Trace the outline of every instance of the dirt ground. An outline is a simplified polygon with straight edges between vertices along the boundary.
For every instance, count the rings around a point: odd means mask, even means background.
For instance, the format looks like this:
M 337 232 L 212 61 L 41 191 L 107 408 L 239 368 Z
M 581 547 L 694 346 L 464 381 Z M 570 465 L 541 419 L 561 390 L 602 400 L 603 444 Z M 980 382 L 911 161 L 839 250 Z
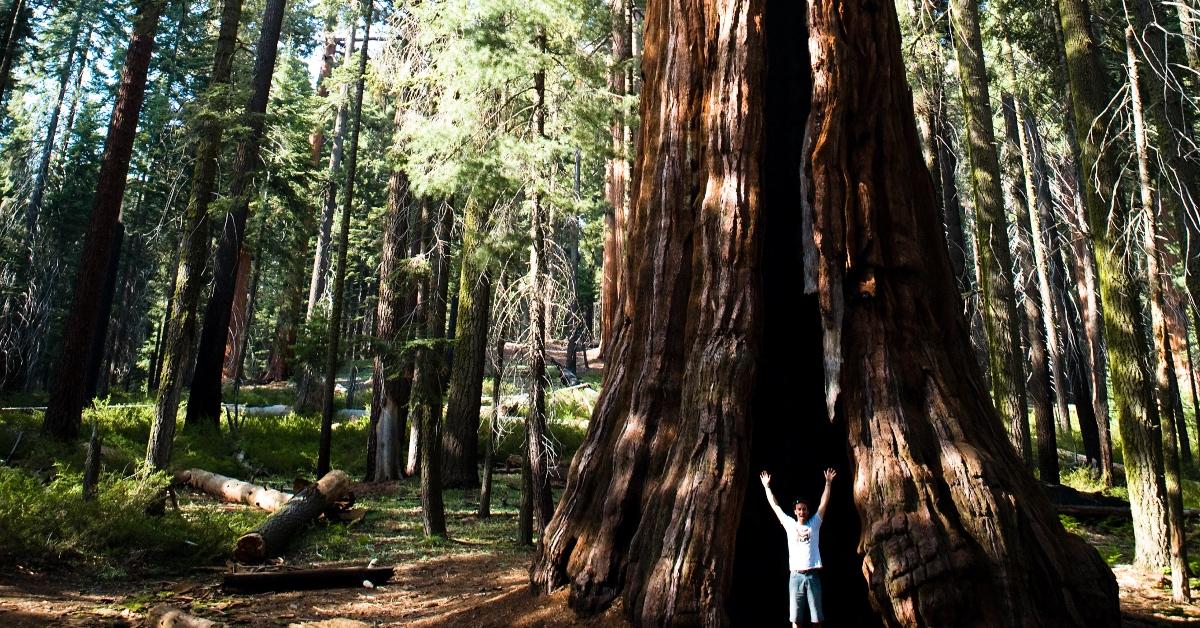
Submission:
M 363 625 L 429 627 L 437 626 L 532 627 L 578 626 L 605 627 L 626 626 L 618 606 L 598 617 L 579 619 L 566 607 L 566 592 L 543 597 L 531 596 L 526 580 L 527 554 L 494 555 L 481 553 L 445 557 L 398 566 L 392 581 L 369 588 L 238 595 L 223 592 L 217 569 L 190 578 L 123 584 L 93 585 L 70 576 L 24 573 L 0 575 L 0 626 L 148 626 L 152 610 L 166 604 L 202 618 L 235 626 L 317 626 L 347 628 Z M 1172 603 L 1167 580 L 1141 575 L 1125 564 L 1114 568 L 1121 591 L 1123 622 L 1126 626 L 1165 626 L 1200 623 L 1200 605 Z
M 314 625 L 356 626 L 360 625 L 429 627 L 434 626 L 623 626 L 618 609 L 585 621 L 577 618 L 565 607 L 565 592 L 546 597 L 532 597 L 527 585 L 527 556 L 513 555 L 469 554 L 422 561 L 408 565 L 398 565 L 392 581 L 369 588 L 235 595 L 222 592 L 219 573 L 212 571 L 194 578 L 145 582 L 134 585 L 84 585 L 74 578 L 29 573 L 0 576 L 0 626 L 133 626 L 152 625 L 147 619 L 158 605 L 169 605 L 201 618 L 234 625 L 259 626 Z

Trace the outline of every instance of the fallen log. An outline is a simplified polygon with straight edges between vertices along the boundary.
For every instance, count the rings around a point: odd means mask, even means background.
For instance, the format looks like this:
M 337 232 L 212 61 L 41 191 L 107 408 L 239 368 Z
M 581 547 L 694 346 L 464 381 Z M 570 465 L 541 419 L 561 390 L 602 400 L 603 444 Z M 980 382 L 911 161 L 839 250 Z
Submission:
M 276 490 L 256 485 L 199 469 L 188 469 L 176 474 L 175 479 L 182 484 L 188 485 L 228 502 L 245 503 L 273 513 L 291 499 L 293 495 Z
M 185 613 L 179 609 L 166 605 L 158 605 L 151 610 L 144 625 L 156 628 L 210 628 L 218 625 L 213 621 L 193 616 Z
M 277 571 L 247 572 L 229 572 L 224 574 L 223 587 L 229 590 L 243 592 L 284 591 L 314 589 L 363 587 L 367 581 L 373 587 L 388 581 L 394 574 L 394 567 L 352 567 L 350 568 L 329 568 Z
M 316 483 L 304 489 L 289 500 L 254 531 L 244 535 L 237 540 L 234 555 L 237 560 L 243 562 L 260 562 L 283 551 L 292 538 L 323 512 L 335 504 L 350 488 L 350 478 L 344 471 L 332 470 Z

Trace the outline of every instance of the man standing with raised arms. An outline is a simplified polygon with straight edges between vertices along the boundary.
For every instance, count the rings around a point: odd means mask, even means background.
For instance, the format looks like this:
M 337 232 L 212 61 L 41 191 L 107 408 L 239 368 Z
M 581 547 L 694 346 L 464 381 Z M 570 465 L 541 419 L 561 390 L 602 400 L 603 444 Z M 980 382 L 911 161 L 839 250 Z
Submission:
M 824 619 L 821 604 L 821 584 L 819 574 L 822 565 L 819 546 L 819 533 L 829 499 L 831 484 L 837 473 L 831 468 L 824 471 L 825 486 L 815 515 L 810 516 L 809 504 L 802 500 L 796 500 L 793 505 L 795 519 L 786 515 L 779 506 L 770 488 L 770 474 L 764 471 L 759 475 L 769 504 L 787 533 L 790 571 L 789 586 L 790 622 L 798 628 L 806 615 L 815 626 Z

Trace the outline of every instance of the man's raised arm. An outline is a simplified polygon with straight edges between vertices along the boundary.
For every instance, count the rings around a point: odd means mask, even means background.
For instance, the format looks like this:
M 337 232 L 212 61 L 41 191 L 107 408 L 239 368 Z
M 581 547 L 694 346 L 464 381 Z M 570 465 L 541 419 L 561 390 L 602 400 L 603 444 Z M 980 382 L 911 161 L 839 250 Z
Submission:
M 829 468 L 824 471 L 825 485 L 817 511 L 818 516 L 824 521 L 826 508 L 829 500 L 832 482 L 836 475 L 836 470 Z
M 760 475 L 760 480 L 764 488 L 768 502 L 770 506 L 782 524 L 786 526 L 789 522 L 789 518 L 782 510 L 778 504 L 769 485 L 771 477 L 769 473 L 764 470 Z

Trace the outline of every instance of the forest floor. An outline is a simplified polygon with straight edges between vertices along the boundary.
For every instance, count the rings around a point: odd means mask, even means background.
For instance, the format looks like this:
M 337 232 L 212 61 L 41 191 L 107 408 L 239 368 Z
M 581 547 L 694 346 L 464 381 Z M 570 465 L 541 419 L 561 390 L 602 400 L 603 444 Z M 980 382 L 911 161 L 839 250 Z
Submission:
M 201 618 L 232 625 L 261 626 L 309 625 L 347 628 L 359 626 L 625 626 L 618 606 L 597 617 L 578 619 L 566 606 L 566 592 L 540 597 L 530 594 L 526 572 L 533 552 L 512 542 L 519 477 L 515 473 L 496 476 L 496 513 L 485 521 L 474 515 L 478 503 L 470 492 L 448 490 L 447 510 L 451 539 L 427 540 L 421 533 L 419 498 L 415 481 L 356 485 L 357 505 L 369 509 L 367 518 L 350 526 L 320 523 L 293 546 L 287 557 L 260 569 L 295 569 L 337 566 L 363 566 L 370 560 L 397 567 L 393 579 L 370 587 L 252 594 L 229 593 L 221 588 L 221 573 L 233 565 L 204 565 L 185 571 L 140 563 L 132 556 L 121 574 L 107 573 L 101 577 L 83 570 L 66 570 L 54 565 L 20 565 L 16 572 L 0 572 L 0 626 L 148 626 L 155 611 L 169 606 Z M 1152 626 L 1200 623 L 1200 605 L 1172 603 L 1168 579 L 1140 574 L 1120 561 L 1112 567 L 1119 583 L 1124 625 Z M 1133 548 L 1128 524 L 1112 520 L 1086 524 L 1067 519 L 1067 526 L 1096 546 L 1107 560 L 1126 560 Z M 242 510 L 249 507 L 217 504 L 204 495 L 182 493 L 181 510 L 220 508 Z
M 528 589 L 527 570 L 533 550 L 516 545 L 509 536 L 516 525 L 516 473 L 497 476 L 497 512 L 490 520 L 477 519 L 474 504 L 462 491 L 448 491 L 448 521 L 452 538 L 432 541 L 422 538 L 416 482 L 397 482 L 357 485 L 358 506 L 370 509 L 366 519 L 342 531 L 340 525 L 320 524 L 295 546 L 286 560 L 278 560 L 265 569 L 361 566 L 374 557 L 378 565 L 396 565 L 395 576 L 388 582 L 360 588 L 231 595 L 221 589 L 221 573 L 230 566 L 204 566 L 189 573 L 159 573 L 145 567 L 119 578 L 97 580 L 94 576 L 52 568 L 20 567 L 18 573 L 0 573 L 0 626 L 145 626 L 154 611 L 168 605 L 200 618 L 233 625 L 276 626 L 342 620 L 337 626 L 377 625 L 396 626 L 622 626 L 618 608 L 583 622 L 565 607 L 565 592 L 536 598 Z M 201 495 L 183 495 L 181 508 L 244 508 L 236 505 L 220 506 Z
M 445 493 L 449 539 L 426 539 L 422 530 L 417 480 L 355 485 L 356 507 L 367 509 L 366 517 L 352 524 L 318 523 L 294 542 L 285 557 L 258 569 L 299 569 L 334 566 L 396 566 L 393 579 L 369 587 L 256 594 L 233 594 L 221 588 L 222 573 L 235 566 L 223 558 L 237 536 L 261 522 L 267 514 L 246 506 L 220 503 L 201 493 L 180 490 L 178 507 L 157 518 L 147 515 L 132 474 L 148 434 L 149 408 L 102 405 L 86 418 L 105 433 L 107 484 L 93 509 L 80 511 L 78 482 L 84 453 L 78 447 L 62 448 L 37 440 L 37 412 L 0 412 L 0 454 L 16 452 L 11 464 L 0 468 L 0 626 L 147 626 L 154 610 L 169 606 L 202 618 L 233 625 L 412 626 L 623 626 L 620 607 L 582 621 L 566 608 L 566 592 L 533 597 L 526 575 L 534 551 L 514 541 L 520 478 L 513 468 L 497 470 L 490 518 L 478 518 L 478 490 L 449 489 Z M 197 467 L 281 488 L 313 467 L 319 421 L 302 417 L 247 416 L 235 435 L 181 432 L 173 459 L 178 468 Z M 1168 579 L 1132 570 L 1133 540 L 1130 522 L 1115 518 L 1085 521 L 1063 516 L 1066 528 L 1088 540 L 1112 567 L 1119 583 L 1124 624 L 1132 626 L 1200 624 L 1200 605 L 1173 603 Z M 550 425 L 561 455 L 568 460 L 580 440 L 592 397 L 566 396 L 551 404 L 557 417 Z M 367 418 L 355 417 L 340 422 L 334 433 L 333 465 L 361 478 Z M 277 386 L 246 389 L 253 405 L 283 403 L 291 393 Z M 512 421 L 500 442 L 497 460 L 503 462 L 523 439 L 519 421 Z M 1079 470 L 1064 474 L 1064 483 L 1085 491 L 1098 490 L 1095 480 Z M 1186 507 L 1200 508 L 1200 483 L 1195 476 L 1185 482 Z M 599 374 L 595 360 L 582 377 L 598 388 Z M 1200 529 L 1189 543 L 1189 556 L 1200 557 Z M 1200 579 L 1191 579 L 1192 590 L 1200 593 Z M 1200 574 L 1200 560 L 1192 560 L 1193 572 Z M 505 394 L 520 393 L 510 385 Z

